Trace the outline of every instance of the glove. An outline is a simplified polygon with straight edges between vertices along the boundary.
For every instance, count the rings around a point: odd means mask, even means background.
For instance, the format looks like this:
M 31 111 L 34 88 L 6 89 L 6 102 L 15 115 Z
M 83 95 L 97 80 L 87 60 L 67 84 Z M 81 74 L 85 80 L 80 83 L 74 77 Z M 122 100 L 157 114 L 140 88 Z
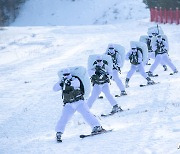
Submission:
M 117 63 L 116 65 L 113 65 L 114 68 L 121 73 L 120 65 L 119 67 Z
M 101 68 L 100 66 L 96 66 L 95 70 L 96 68 L 95 74 L 99 76 L 102 76 L 100 75 L 104 74 L 104 72 Z
M 95 74 L 99 76 L 101 75 L 100 71 L 95 71 Z
M 129 59 L 132 59 L 132 53 L 129 57 Z
M 65 84 L 68 86 L 72 85 L 70 84 L 72 83 L 68 80 L 65 80 Z
M 121 69 L 118 65 L 117 69 L 121 75 Z
M 157 44 L 157 50 L 160 50 L 160 46 L 161 45 Z
M 64 83 L 64 82 L 62 82 L 59 84 L 63 89 Z

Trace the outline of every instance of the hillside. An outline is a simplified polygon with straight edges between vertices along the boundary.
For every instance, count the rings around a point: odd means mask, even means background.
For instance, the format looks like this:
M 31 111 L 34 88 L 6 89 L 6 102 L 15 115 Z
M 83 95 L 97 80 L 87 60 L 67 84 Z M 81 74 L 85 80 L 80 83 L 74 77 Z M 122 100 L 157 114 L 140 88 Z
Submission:
M 134 20 L 143 19 L 149 17 L 149 10 L 145 9 L 145 4 L 142 3 L 142 0 L 120 0 L 122 1 L 116 0 L 78 0 L 74 1 L 68 0 L 55 0 L 51 1 L 47 0 L 28 0 L 21 11 L 20 15 L 12 25 L 13 26 L 58 26 L 56 25 L 65 26 L 77 25 L 108 24 L 117 24 L 122 23 L 127 20 Z

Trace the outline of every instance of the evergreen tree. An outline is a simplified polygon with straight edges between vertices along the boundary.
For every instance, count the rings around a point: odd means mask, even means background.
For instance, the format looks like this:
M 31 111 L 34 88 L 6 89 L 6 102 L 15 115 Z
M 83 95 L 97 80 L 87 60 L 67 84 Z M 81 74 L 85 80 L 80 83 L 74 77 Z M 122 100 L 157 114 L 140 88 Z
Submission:
M 20 6 L 27 0 L 0 0 L 0 26 L 4 26 L 8 25 L 15 20 L 19 12 L 20 8 Z
M 168 9 L 173 8 L 171 9 L 175 10 L 177 6 L 180 10 L 180 0 L 143 0 L 143 1 L 147 6 L 147 8 L 151 8 L 158 7 L 158 8 L 161 7 L 163 9 Z

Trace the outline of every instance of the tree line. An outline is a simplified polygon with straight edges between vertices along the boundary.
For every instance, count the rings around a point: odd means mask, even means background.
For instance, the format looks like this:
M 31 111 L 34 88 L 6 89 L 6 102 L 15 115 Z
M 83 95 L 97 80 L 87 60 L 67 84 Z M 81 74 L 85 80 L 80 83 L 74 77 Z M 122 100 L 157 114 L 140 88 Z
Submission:
M 26 0 L 0 0 L 0 26 L 6 26 L 13 22 L 16 18 L 18 15 L 20 8 L 22 5 Z
M 152 8 L 156 7 L 160 8 L 161 7 L 163 9 L 168 9 L 172 8 L 174 10 L 178 7 L 180 10 L 180 0 L 144 0 L 142 1 L 146 4 L 147 8 Z

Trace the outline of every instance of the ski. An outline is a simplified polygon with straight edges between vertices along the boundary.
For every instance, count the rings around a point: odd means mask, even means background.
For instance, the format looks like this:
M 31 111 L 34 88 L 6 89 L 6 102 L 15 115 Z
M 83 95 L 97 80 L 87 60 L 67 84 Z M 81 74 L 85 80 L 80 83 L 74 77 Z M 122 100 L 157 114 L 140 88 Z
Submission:
M 107 114 L 101 114 L 102 117 L 106 117 L 116 114 L 111 112 Z
M 120 97 L 128 95 L 126 94 L 122 94 L 118 95 L 118 94 L 114 96 L 116 97 Z
M 157 84 L 161 83 L 160 82 L 156 82 L 152 84 L 144 84 L 138 85 L 141 87 L 149 86 Z
M 158 77 L 158 74 L 153 74 L 155 75 L 148 76 L 151 77 Z
M 110 130 L 104 130 L 100 132 L 89 134 L 84 135 L 86 134 L 84 134 L 80 135 L 80 138 L 84 138 L 88 137 L 102 134 L 107 133 L 113 131 L 113 129 L 108 129 Z
M 152 77 L 158 77 L 158 74 L 153 74 L 149 76 L 149 75 L 147 76 Z M 148 73 L 147 71 L 146 73 Z
M 129 109 L 125 110 L 120 110 L 117 112 L 111 112 L 107 114 L 101 114 L 102 117 L 107 117 L 113 115 L 117 113 L 123 112 L 129 110 Z
M 128 94 L 124 95 L 120 95 L 122 94 L 118 95 L 118 94 L 114 96 L 117 97 L 126 96 Z M 99 96 L 98 99 L 103 99 L 104 97 L 103 96 Z
M 120 112 L 115 112 L 117 113 L 121 113 L 116 115 L 120 116 L 119 117 L 123 116 L 127 116 L 133 114 L 139 114 L 148 112 L 148 110 L 146 109 L 142 110 L 130 109 L 129 108 Z M 108 114 L 103 114 L 100 116 L 104 117 L 108 117 L 112 115 L 114 115 L 110 113 Z

